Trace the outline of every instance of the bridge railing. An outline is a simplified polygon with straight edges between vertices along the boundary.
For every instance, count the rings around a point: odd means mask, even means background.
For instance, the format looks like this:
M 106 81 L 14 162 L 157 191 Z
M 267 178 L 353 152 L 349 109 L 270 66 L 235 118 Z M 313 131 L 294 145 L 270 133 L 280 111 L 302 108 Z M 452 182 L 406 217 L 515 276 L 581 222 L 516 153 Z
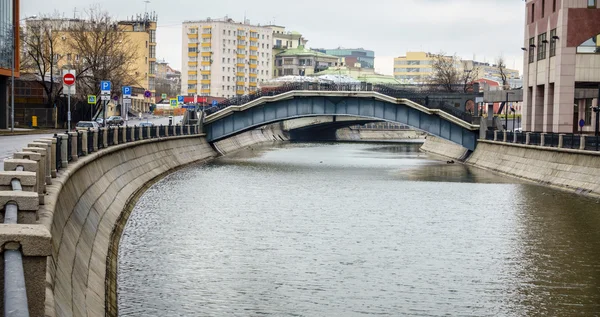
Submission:
M 451 87 L 444 87 L 440 85 L 405 85 L 379 84 L 375 85 L 364 83 L 302 83 L 287 83 L 277 87 L 265 87 L 249 94 L 228 99 L 220 103 L 205 110 L 206 115 L 212 114 L 231 106 L 237 106 L 245 104 L 265 96 L 276 96 L 287 92 L 299 90 L 307 91 L 374 91 L 391 97 L 408 99 L 419 104 L 423 105 L 428 108 L 441 110 L 469 123 L 473 122 L 473 115 L 460 107 L 456 107 L 457 102 L 460 106 L 464 97 L 465 93 L 462 85 L 454 85 Z
M 536 132 L 521 132 L 499 131 L 488 131 L 484 134 L 486 140 L 494 141 L 517 144 L 568 149 L 572 149 L 588 151 L 600 152 L 600 137 L 596 136 L 575 134 L 567 134 Z
M 32 142 L 24 144 L 22 151 L 13 153 L 13 159 L 4 159 L 4 171 L 0 171 L 0 210 L 0 223 L 5 223 L 0 229 L 0 243 L 4 259 L 4 316 L 43 316 L 44 312 L 47 260 L 52 251 L 51 237 L 47 228 L 37 222 L 39 206 L 46 203 L 47 188 L 60 173 L 81 158 L 105 148 L 120 144 L 156 138 L 162 130 L 160 137 L 174 137 L 186 135 L 197 135 L 200 131 L 197 127 L 186 125 L 145 128 L 137 127 L 127 127 L 119 128 L 109 127 L 83 131 L 76 131 L 57 134 L 50 138 L 40 138 Z

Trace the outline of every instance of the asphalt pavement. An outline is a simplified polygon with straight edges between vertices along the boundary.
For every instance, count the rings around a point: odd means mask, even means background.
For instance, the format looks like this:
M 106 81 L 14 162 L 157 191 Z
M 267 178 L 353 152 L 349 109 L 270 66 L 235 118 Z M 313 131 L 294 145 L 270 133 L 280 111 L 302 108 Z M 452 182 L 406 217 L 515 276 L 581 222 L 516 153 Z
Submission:
M 30 134 L 26 135 L 0 136 L 0 170 L 4 171 L 4 159 L 8 158 L 12 158 L 12 153 L 20 151 L 27 146 L 27 144 L 37 139 L 44 137 L 52 137 L 52 134 Z
M 169 117 L 158 117 L 148 116 L 150 117 L 140 119 L 136 118 L 128 120 L 128 125 L 138 125 L 139 123 L 146 122 L 151 122 L 155 124 L 153 125 L 168 125 L 169 121 Z M 183 116 L 174 116 L 173 119 L 173 124 L 176 124 L 181 122 L 183 118 Z

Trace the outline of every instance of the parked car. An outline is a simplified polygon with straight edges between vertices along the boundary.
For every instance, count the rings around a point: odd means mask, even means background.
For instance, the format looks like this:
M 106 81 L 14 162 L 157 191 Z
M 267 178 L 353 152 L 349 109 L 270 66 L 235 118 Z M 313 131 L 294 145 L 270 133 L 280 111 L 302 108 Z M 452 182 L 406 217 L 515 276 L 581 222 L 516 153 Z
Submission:
M 122 117 L 118 116 L 111 116 L 106 120 L 106 124 L 109 126 L 116 125 L 120 126 L 124 124 L 124 121 Z
M 95 130 L 99 128 L 100 126 L 97 122 L 93 121 L 82 121 L 78 122 L 75 128 L 76 131 L 83 130 L 87 131 L 89 127 L 91 130 Z
M 143 122 L 138 125 L 141 127 L 152 127 L 154 126 L 153 122 Z
M 104 119 L 102 118 L 97 118 L 96 121 L 97 124 L 102 127 L 103 125 L 104 127 Z

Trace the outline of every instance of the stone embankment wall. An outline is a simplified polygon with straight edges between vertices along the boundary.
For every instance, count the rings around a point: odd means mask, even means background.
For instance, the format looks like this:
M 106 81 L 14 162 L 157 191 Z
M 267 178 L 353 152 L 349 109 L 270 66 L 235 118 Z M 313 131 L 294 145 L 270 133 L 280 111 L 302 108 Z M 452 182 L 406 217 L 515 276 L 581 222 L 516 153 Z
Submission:
M 289 133 L 283 129 L 283 123 L 276 123 L 269 125 L 257 129 L 245 132 L 218 142 L 213 143 L 214 148 L 221 154 L 224 155 L 231 153 L 240 149 L 254 145 L 261 144 L 285 141 L 290 141 Z
M 600 195 L 600 152 L 561 149 L 537 146 L 504 143 L 491 141 L 479 140 L 476 149 L 467 161 L 467 164 L 517 177 L 560 188 L 574 191 L 585 194 Z
M 211 159 L 217 155 L 203 137 L 196 135 L 147 140 L 118 145 L 80 158 L 72 164 L 47 187 L 47 204 L 40 208 L 40 222 L 48 228 L 52 235 L 52 255 L 48 261 L 48 287 L 46 302 L 46 316 L 105 316 L 105 309 L 116 311 L 116 307 L 106 307 L 106 303 L 112 306 L 115 300 L 106 298 L 106 285 L 116 276 L 107 276 L 107 259 L 116 258 L 116 254 L 109 254 L 113 230 L 119 221 L 126 222 L 121 217 L 123 211 L 133 196 L 154 180 L 179 167 L 195 162 Z
M 336 131 L 336 136 L 338 140 L 343 141 L 379 141 L 388 140 L 392 141 L 395 140 L 399 141 L 406 140 L 425 140 L 426 133 L 415 130 L 377 130 L 361 129 L 343 128 Z
M 457 144 L 447 140 L 431 135 L 427 135 L 425 142 L 421 148 L 420 147 L 421 151 L 438 155 L 460 161 L 464 161 L 469 155 L 469 150 Z

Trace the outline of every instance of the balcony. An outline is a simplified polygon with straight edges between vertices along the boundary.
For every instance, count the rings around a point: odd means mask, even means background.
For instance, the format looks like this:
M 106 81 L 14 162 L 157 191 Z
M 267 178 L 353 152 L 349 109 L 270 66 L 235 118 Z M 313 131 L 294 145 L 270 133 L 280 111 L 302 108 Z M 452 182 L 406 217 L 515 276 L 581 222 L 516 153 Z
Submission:
M 210 85 L 211 81 L 210 79 L 203 79 L 202 81 L 201 79 L 201 84 L 206 85 Z
M 198 91 L 195 89 L 189 89 L 187 90 L 188 94 L 194 94 Z
M 256 46 L 250 46 L 250 51 L 257 51 L 258 49 L 258 47 Z
M 201 93 L 203 94 L 207 93 L 205 94 L 210 94 L 211 90 L 209 89 L 201 89 Z
M 245 75 L 245 73 L 243 72 L 238 72 L 237 71 L 236 76 L 244 77 Z
M 201 73 L 201 75 L 210 75 L 211 73 L 211 71 L 209 70 L 202 70 Z
M 245 82 L 241 81 L 237 81 L 236 84 L 236 86 L 245 86 Z
M 245 67 L 246 66 L 245 63 L 238 63 L 237 62 L 236 67 Z
M 211 47 L 211 42 L 204 42 L 200 45 L 203 47 Z
M 257 82 L 250 82 L 249 85 L 251 87 L 256 87 L 257 86 Z
M 249 59 L 250 58 L 252 60 L 258 60 L 258 55 L 250 55 Z
M 250 69 L 256 69 L 258 65 L 256 64 L 251 64 L 249 65 Z
M 250 41 L 253 42 L 258 42 L 259 39 L 256 37 L 250 37 Z
M 201 55 L 203 57 L 210 57 L 212 54 L 212 52 L 202 52 Z
M 189 70 L 188 73 L 188 75 L 197 75 L 197 71 L 195 70 Z
M 197 67 L 198 63 L 197 61 L 189 61 L 188 63 L 188 67 Z
M 195 84 L 197 84 L 197 80 L 188 80 L 188 82 L 186 82 L 190 85 Z
M 256 73 L 251 73 L 250 72 L 249 77 L 254 78 L 256 78 L 258 74 Z
M 202 36 L 203 39 L 212 38 L 212 34 L 208 33 L 210 34 L 203 33 Z
M 198 54 L 198 52 L 188 52 L 188 57 L 196 57 Z
M 187 36 L 188 34 L 188 39 L 197 39 L 198 37 L 198 33 L 188 33 Z
M 238 95 L 244 95 L 244 90 L 237 90 L 236 93 Z

